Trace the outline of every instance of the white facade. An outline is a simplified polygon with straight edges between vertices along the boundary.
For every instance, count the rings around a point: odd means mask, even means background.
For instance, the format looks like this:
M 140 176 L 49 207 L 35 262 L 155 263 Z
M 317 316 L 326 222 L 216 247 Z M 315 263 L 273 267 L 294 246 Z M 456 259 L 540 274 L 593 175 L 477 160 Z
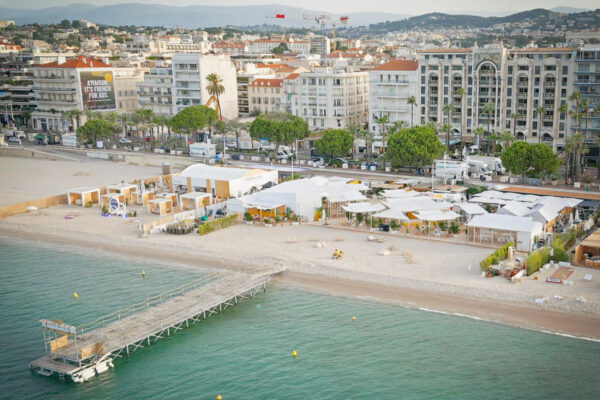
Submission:
M 139 82 L 143 81 L 143 71 L 136 68 L 115 68 L 114 72 L 116 102 L 117 110 L 121 112 L 134 112 L 139 108 L 136 84 Z
M 152 110 L 154 114 L 162 116 L 173 116 L 173 95 L 172 91 L 173 87 L 172 72 L 172 68 L 170 67 L 154 67 L 145 72 L 142 82 L 137 82 L 137 97 L 140 108 Z
M 178 54 L 174 54 L 172 58 L 173 82 L 173 92 L 174 114 L 189 106 L 196 105 L 204 105 L 211 98 L 206 89 L 208 83 L 206 77 L 212 73 L 217 73 L 222 80 L 225 91 L 219 98 L 221 107 L 222 116 L 227 119 L 237 118 L 238 114 L 237 86 L 236 71 L 228 55 Z
M 369 72 L 369 86 L 370 90 L 369 97 L 369 128 L 372 132 L 381 133 L 382 129 L 381 125 L 376 122 L 379 118 L 386 116 L 390 124 L 401 120 L 407 126 L 411 126 L 413 122 L 418 124 L 419 120 L 419 116 L 418 103 L 413 106 L 413 117 L 411 122 L 411 105 L 408 104 L 408 99 L 412 96 L 418 99 L 418 91 L 419 89 L 417 72 L 418 66 L 416 62 L 411 60 L 394 60 L 375 68 Z
M 368 116 L 369 91 L 368 72 L 354 72 L 343 70 L 335 70 L 328 67 L 323 68 L 317 68 L 314 72 L 301 74 L 295 79 L 284 79 L 284 109 L 306 120 L 311 130 L 346 128 L 349 124 L 362 125 L 367 122 Z
M 262 54 L 271 53 L 273 49 L 277 47 L 283 43 L 288 46 L 289 51 L 293 53 L 304 54 L 310 54 L 311 47 L 310 42 L 306 41 L 294 41 L 293 39 L 285 40 L 259 39 L 248 43 L 248 52 L 252 54 Z
M 282 92 L 282 83 L 283 79 L 272 79 L 256 78 L 248 86 L 248 100 L 250 112 L 257 110 L 262 113 L 283 111 L 282 104 L 283 93 Z

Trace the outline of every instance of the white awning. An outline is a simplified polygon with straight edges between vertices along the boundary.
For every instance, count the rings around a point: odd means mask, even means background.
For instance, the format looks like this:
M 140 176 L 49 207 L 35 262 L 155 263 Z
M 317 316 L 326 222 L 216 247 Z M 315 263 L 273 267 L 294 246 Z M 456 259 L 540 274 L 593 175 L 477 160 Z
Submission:
M 423 221 L 444 221 L 453 220 L 459 218 L 458 214 L 452 211 L 445 211 L 445 212 L 437 210 L 426 210 L 414 215 Z
M 341 207 L 347 212 L 354 213 L 367 213 L 380 211 L 386 208 L 385 206 L 379 203 L 362 202 L 360 203 L 351 203 Z
M 381 212 L 374 214 L 373 217 L 380 218 L 392 219 L 395 220 L 407 221 L 410 219 L 400 210 L 388 209 Z

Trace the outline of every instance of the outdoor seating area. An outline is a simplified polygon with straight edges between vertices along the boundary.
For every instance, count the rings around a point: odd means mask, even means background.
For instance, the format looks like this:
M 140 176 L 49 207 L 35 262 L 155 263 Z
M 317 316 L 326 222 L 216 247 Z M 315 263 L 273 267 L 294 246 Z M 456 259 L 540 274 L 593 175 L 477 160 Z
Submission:
M 100 203 L 100 189 L 91 187 L 80 187 L 72 189 L 67 192 L 67 200 L 69 205 L 75 205 L 85 207 Z
M 156 198 L 148 201 L 147 210 L 148 208 L 148 214 L 154 214 L 162 216 L 172 213 L 174 208 L 172 198 Z
M 180 195 L 180 211 L 191 210 L 197 210 L 210 205 L 212 198 L 211 194 L 202 192 L 191 192 Z
M 110 185 L 106 188 L 108 193 L 116 193 L 123 194 L 125 198 L 125 204 L 136 204 L 138 200 L 138 187 L 136 184 L 132 184 L 123 182 L 122 183 Z

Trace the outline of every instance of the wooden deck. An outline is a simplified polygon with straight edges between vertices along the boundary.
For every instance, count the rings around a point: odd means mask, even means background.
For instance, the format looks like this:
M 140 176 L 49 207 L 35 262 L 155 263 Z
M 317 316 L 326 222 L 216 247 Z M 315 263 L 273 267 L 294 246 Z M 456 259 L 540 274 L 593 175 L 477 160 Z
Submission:
M 71 376 L 77 371 L 95 364 L 99 360 L 115 357 L 134 350 L 179 330 L 252 296 L 260 291 L 264 291 L 273 274 L 279 271 L 269 273 L 257 274 L 236 273 L 231 272 L 209 276 L 197 281 L 191 282 L 169 292 L 151 298 L 77 327 L 77 333 L 69 338 L 67 344 L 48 352 L 45 356 L 32 362 L 29 367 L 45 375 L 56 373 Z

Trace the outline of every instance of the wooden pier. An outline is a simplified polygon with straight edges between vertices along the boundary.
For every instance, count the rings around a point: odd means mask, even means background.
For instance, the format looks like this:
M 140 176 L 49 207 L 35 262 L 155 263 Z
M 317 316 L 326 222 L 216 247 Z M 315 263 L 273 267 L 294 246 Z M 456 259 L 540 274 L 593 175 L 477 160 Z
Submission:
M 56 374 L 62 379 L 68 377 L 77 382 L 82 382 L 112 366 L 112 359 L 131 352 L 171 334 L 239 302 L 252 297 L 257 293 L 265 290 L 273 274 L 282 272 L 279 270 L 266 273 L 244 273 L 232 272 L 213 274 L 148 299 L 76 327 L 59 321 L 41 320 L 46 350 L 46 355 L 30 363 L 30 368 L 45 376 Z

